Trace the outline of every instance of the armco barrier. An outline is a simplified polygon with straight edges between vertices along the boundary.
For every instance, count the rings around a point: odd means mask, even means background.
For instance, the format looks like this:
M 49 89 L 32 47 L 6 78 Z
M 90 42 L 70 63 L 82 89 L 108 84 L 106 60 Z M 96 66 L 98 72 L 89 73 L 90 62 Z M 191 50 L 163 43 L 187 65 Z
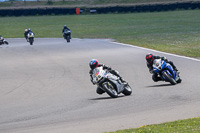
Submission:
M 89 8 L 85 8 L 81 9 L 82 12 L 83 10 L 85 14 L 94 13 L 104 14 L 109 13 L 116 13 L 135 12 L 149 12 L 162 11 L 166 11 L 180 9 L 185 9 L 183 10 L 191 9 L 195 9 L 200 8 L 200 1 L 196 1 L 198 2 L 184 2 L 180 3 L 178 2 L 172 3 L 154 4 L 137 5 L 129 6 L 121 6 L 105 7 Z M 75 14 L 77 13 L 77 8 L 67 8 L 61 7 L 63 8 L 53 7 L 49 7 L 47 8 L 41 8 L 23 9 L 0 9 L 0 16 L 25 16 L 44 15 L 52 15 L 52 14 L 56 15 Z

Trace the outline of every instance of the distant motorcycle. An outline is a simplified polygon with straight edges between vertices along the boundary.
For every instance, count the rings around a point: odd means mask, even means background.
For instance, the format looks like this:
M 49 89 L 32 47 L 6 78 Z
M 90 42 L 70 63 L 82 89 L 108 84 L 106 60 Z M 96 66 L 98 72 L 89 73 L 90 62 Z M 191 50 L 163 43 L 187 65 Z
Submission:
M 118 79 L 120 78 L 112 74 L 108 71 L 107 70 L 103 70 L 103 67 L 98 67 L 93 70 L 92 78 L 93 76 L 93 83 L 95 84 L 104 91 L 110 96 L 113 98 L 117 98 L 118 96 L 118 94 L 122 93 L 127 96 L 127 95 L 131 95 L 132 91 L 131 87 L 126 83 L 127 84 L 122 83 L 121 80 Z
M 28 42 L 31 44 L 29 45 L 33 45 L 34 39 L 34 33 L 33 32 L 29 32 L 27 36 L 28 36 Z
M 71 30 L 69 30 L 65 29 L 63 33 L 64 40 L 65 38 L 67 42 L 70 42 L 71 36 L 70 38 L 71 32 Z
M 168 63 L 167 63 L 163 60 L 159 59 L 155 59 L 153 63 L 153 71 L 159 75 L 162 79 L 163 80 L 167 82 L 169 82 L 173 85 L 178 84 L 176 83 L 181 83 L 182 79 L 180 78 L 179 73 L 172 69 L 174 68 Z
M 6 45 L 10 44 L 2 37 L 0 37 L 0 45 L 4 44 L 8 44 Z

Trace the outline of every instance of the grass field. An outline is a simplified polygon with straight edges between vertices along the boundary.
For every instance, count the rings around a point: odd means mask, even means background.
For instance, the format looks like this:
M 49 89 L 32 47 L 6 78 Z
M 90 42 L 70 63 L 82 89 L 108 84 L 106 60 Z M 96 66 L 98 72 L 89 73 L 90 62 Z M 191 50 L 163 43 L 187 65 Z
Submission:
M 23 38 L 24 29 L 30 27 L 36 35 L 35 37 L 41 38 L 46 37 L 62 37 L 61 31 L 65 23 L 72 31 L 72 37 L 77 38 L 111 38 L 117 41 L 130 44 L 163 51 L 192 57 L 200 57 L 200 10 L 189 10 L 185 11 L 180 11 L 160 12 L 117 14 L 86 15 L 76 15 L 54 16 L 16 17 L 0 17 L 0 33 L 6 38 Z
M 200 131 L 200 117 L 198 118 L 193 118 L 184 120 L 180 120 L 172 122 L 168 122 L 160 124 L 150 125 L 145 125 L 138 128 L 132 129 L 122 130 L 114 132 L 109 132 L 112 133 L 199 133 Z

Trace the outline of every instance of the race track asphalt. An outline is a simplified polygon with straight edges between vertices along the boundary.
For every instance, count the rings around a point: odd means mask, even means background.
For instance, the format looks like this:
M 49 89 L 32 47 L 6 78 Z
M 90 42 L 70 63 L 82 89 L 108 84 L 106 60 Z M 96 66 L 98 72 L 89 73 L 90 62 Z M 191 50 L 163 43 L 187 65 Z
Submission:
M 67 43 L 63 38 L 36 38 L 33 46 L 29 45 L 24 38 L 18 39 L 7 39 L 10 45 L 0 45 L 0 129 L 0 133 L 100 133 L 108 131 L 115 131 L 121 129 L 134 128 L 149 124 L 155 124 L 170 121 L 200 116 L 200 61 L 192 59 L 151 50 L 119 44 L 107 39 L 72 39 L 71 43 Z M 98 59 L 100 63 L 106 64 L 119 71 L 122 77 L 129 83 L 133 90 L 132 96 L 126 96 L 120 95 L 120 97 L 115 99 L 111 98 L 106 94 L 100 95 L 96 94 L 96 87 L 90 82 L 89 71 L 89 61 L 94 58 Z M 164 56 L 173 61 L 178 68 L 183 82 L 174 86 L 166 82 L 153 82 L 146 66 L 145 55 L 150 52 L 157 55 Z

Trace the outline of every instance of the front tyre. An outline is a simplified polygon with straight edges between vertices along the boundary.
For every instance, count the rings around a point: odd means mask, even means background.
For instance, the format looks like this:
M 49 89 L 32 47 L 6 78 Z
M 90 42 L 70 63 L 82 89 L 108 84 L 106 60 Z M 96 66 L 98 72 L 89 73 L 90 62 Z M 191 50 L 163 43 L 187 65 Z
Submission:
M 70 42 L 70 38 L 71 37 L 67 36 L 67 42 Z
M 29 38 L 29 41 L 30 45 L 33 45 L 33 38 Z
M 122 93 L 126 96 L 131 95 L 132 91 L 131 87 L 127 84 L 127 86 L 126 84 Z
M 117 98 L 118 97 L 118 93 L 117 92 L 113 86 L 113 85 L 108 82 L 106 82 L 102 84 L 105 92 L 110 96 L 113 98 Z
M 177 83 L 181 83 L 182 81 L 183 80 L 179 78 L 177 81 Z
M 177 83 L 171 76 L 166 73 L 168 72 L 163 72 L 163 75 L 166 79 L 168 81 L 173 85 L 176 85 Z
M 3 42 L 8 45 L 9 43 L 6 41 Z

